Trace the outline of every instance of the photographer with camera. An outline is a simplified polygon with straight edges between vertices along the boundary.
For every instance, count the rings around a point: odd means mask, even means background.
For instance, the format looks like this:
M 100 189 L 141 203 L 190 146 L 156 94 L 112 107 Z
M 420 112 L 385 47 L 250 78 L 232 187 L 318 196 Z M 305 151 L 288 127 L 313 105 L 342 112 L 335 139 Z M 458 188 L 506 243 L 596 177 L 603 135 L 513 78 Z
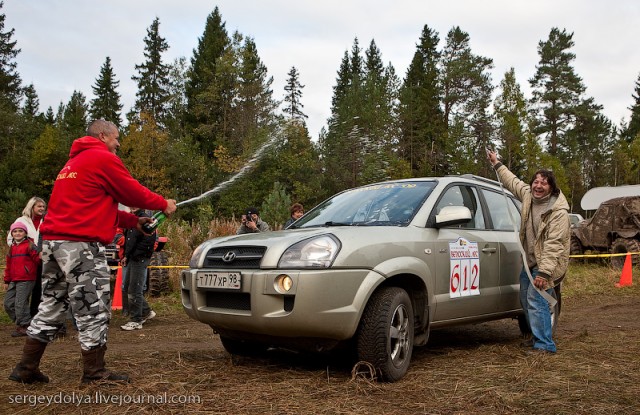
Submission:
M 258 210 L 254 207 L 250 207 L 246 210 L 246 214 L 242 215 L 242 223 L 237 231 L 237 235 L 249 233 L 266 232 L 271 230 L 269 225 L 265 222 L 260 219 Z

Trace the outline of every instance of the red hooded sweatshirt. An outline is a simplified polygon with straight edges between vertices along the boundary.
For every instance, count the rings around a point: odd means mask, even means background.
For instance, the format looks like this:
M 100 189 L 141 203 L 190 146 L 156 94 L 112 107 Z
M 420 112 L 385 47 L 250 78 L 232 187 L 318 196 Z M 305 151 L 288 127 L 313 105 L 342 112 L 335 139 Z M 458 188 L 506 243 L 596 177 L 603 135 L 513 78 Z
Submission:
M 118 203 L 128 206 L 134 206 L 145 209 L 158 210 L 165 210 L 168 204 L 163 197 L 149 190 L 133 178 L 118 156 L 110 152 L 105 143 L 91 136 L 85 136 L 74 141 L 70 151 L 70 158 L 56 178 L 47 211 L 46 220 L 42 222 L 39 232 L 43 240 L 62 240 L 92 242 L 97 241 L 105 245 L 111 243 L 116 231 L 116 227 L 135 228 L 138 222 L 138 217 L 130 213 L 118 210 Z

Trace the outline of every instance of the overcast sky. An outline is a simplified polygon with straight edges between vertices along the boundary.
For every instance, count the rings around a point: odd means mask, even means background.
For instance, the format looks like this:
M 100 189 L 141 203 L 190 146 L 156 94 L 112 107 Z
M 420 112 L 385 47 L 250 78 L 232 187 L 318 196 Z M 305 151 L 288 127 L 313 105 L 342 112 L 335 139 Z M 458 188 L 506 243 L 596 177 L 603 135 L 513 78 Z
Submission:
M 574 33 L 574 68 L 587 87 L 586 94 L 604 107 L 604 112 L 617 126 L 623 117 L 629 119 L 635 83 L 640 73 L 640 0 L 462 0 L 440 1 L 418 0 L 325 0 L 321 1 L 287 0 L 222 0 L 215 2 L 197 0 L 4 0 L 5 31 L 15 28 L 14 38 L 22 52 L 17 56 L 18 70 L 25 85 L 33 83 L 40 99 L 40 110 L 45 111 L 50 106 L 56 111 L 60 102 L 67 103 L 74 90 L 81 91 L 89 100 L 93 98 L 92 90 L 106 57 L 110 56 L 126 113 L 135 101 L 134 65 L 142 63 L 146 31 L 156 17 L 160 19 L 160 34 L 170 46 L 164 57 L 166 64 L 183 55 L 189 61 L 204 30 L 206 19 L 217 4 L 229 34 L 237 31 L 254 39 L 260 56 L 273 79 L 274 99 L 282 100 L 284 93 L 283 87 L 292 66 L 297 68 L 304 88 L 302 100 L 311 137 L 315 138 L 329 116 L 332 93 L 340 63 L 345 51 L 350 51 L 356 36 L 363 50 L 375 39 L 384 61 L 393 65 L 399 77 L 403 80 L 425 23 L 440 34 L 441 48 L 451 27 L 458 26 L 470 35 L 470 45 L 473 53 L 494 59 L 493 84 L 497 86 L 509 68 L 514 66 L 518 83 L 529 98 L 528 79 L 532 77 L 539 59 L 537 52 L 538 41 L 547 41 L 551 28 L 557 27 Z

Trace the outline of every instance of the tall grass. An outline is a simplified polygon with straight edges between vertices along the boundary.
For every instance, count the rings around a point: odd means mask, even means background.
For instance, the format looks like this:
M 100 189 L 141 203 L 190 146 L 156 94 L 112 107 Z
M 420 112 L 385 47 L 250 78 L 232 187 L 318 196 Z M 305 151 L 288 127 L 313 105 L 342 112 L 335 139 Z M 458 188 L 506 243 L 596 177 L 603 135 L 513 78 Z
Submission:
M 640 274 L 638 267 L 633 268 L 632 273 L 632 279 L 635 279 L 633 286 L 620 288 L 615 287 L 615 283 L 619 281 L 621 276 L 621 270 L 612 267 L 609 263 L 597 260 L 592 263 L 577 262 L 571 262 L 566 276 L 563 282 L 563 294 L 564 298 L 571 297 L 578 297 L 600 295 L 604 294 L 609 295 L 614 293 L 621 296 L 637 296 L 640 292 L 640 286 L 639 282 Z

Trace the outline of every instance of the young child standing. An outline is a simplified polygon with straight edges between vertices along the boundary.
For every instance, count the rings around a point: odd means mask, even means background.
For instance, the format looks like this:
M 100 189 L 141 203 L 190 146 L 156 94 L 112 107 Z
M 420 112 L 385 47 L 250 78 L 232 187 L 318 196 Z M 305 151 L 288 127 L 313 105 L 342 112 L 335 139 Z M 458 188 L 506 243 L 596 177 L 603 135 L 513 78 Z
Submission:
M 35 283 L 37 270 L 40 259 L 35 244 L 27 236 L 27 226 L 20 222 L 15 222 L 10 228 L 12 243 L 6 258 L 6 266 L 4 276 L 5 290 L 4 307 L 7 314 L 16 325 L 16 329 L 10 336 L 15 337 L 26 336 L 26 331 L 31 320 L 30 306 L 29 299 Z

